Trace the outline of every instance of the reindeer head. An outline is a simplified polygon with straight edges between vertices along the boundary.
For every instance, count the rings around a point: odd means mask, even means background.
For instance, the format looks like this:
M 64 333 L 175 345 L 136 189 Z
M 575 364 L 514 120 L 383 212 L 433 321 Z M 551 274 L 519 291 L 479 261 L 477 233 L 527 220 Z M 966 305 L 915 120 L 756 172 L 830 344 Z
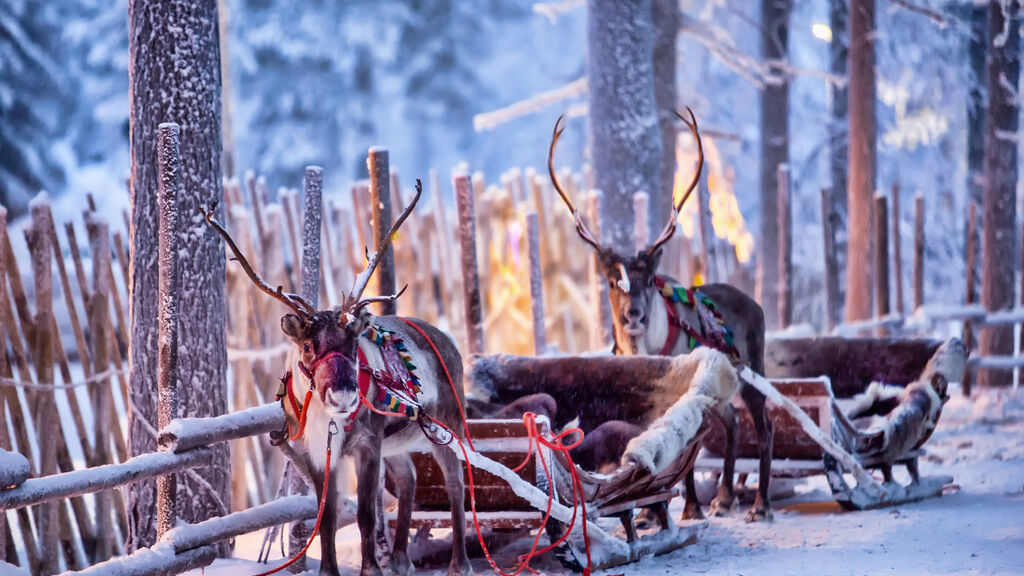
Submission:
M 206 219 L 220 234 L 248 276 L 258 288 L 288 306 L 293 311 L 281 318 L 281 329 L 296 345 L 296 363 L 299 374 L 293 374 L 302 384 L 315 392 L 331 417 L 352 413 L 359 405 L 357 348 L 359 339 L 374 317 L 366 307 L 373 302 L 395 301 L 407 287 L 392 295 L 362 298 L 362 293 L 395 233 L 412 211 L 420 198 L 422 190 L 421 182 L 417 179 L 415 196 L 389 230 L 377 252 L 367 258 L 366 268 L 357 275 L 352 289 L 345 297 L 341 305 L 333 309 L 317 311 L 311 304 L 299 295 L 284 292 L 280 285 L 275 291 L 254 271 L 229 234 L 213 216 L 213 209 L 204 212 Z
M 622 255 L 610 248 L 603 247 L 599 241 L 587 228 L 580 212 L 560 185 L 554 169 L 553 157 L 556 144 L 564 129 L 561 116 L 557 121 L 553 131 L 548 160 L 549 175 L 556 190 L 574 218 L 575 228 L 579 236 L 597 252 L 600 270 L 608 284 L 616 342 L 624 354 L 636 354 L 636 341 L 646 333 L 650 319 L 651 300 L 655 292 L 653 288 L 661 256 L 661 248 L 675 233 L 678 214 L 699 181 L 704 159 L 702 145 L 696 120 L 689 108 L 689 120 L 676 112 L 677 117 L 687 125 L 695 136 L 698 148 L 698 167 L 687 190 L 680 200 L 674 204 L 668 221 L 658 237 L 646 248 L 637 252 L 635 256 Z

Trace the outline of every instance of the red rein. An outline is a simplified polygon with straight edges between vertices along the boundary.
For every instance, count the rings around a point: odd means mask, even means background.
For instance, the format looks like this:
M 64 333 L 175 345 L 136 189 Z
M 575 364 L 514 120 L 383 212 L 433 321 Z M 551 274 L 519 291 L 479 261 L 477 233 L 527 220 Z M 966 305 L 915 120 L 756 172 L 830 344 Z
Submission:
M 256 575 L 257 576 L 268 576 L 284 569 L 296 562 L 299 558 L 303 557 L 317 535 L 319 531 L 326 502 L 329 484 L 332 451 L 331 444 L 333 439 L 334 431 L 329 427 L 326 457 L 327 455 L 322 490 L 322 495 L 319 504 L 317 516 L 315 524 L 309 539 L 301 551 L 285 563 L 273 569 Z M 303 411 L 301 422 L 305 423 L 305 409 Z M 303 405 L 308 407 L 309 395 L 307 392 L 306 401 L 308 403 Z M 301 437 L 302 429 L 301 424 L 299 434 Z

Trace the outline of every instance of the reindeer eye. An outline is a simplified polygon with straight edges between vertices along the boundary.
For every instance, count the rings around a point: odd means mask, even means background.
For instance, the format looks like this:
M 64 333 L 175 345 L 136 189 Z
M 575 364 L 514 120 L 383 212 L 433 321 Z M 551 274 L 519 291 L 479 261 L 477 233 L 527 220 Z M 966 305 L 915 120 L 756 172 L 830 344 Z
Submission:
M 311 351 L 311 347 L 309 343 L 303 343 L 303 352 L 306 353 L 310 353 Z

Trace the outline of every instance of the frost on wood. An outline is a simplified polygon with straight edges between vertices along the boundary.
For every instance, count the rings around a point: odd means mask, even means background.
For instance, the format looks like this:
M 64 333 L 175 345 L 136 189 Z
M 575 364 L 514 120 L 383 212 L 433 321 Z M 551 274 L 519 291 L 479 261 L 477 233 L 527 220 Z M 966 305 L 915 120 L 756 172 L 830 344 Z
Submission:
M 314 308 L 318 307 L 320 273 L 321 243 L 322 198 L 323 169 L 317 166 L 306 167 L 305 184 L 303 229 L 302 280 L 301 296 L 307 300 Z
M 534 351 L 538 355 L 543 354 L 546 347 L 546 337 L 544 321 L 543 282 L 541 269 L 539 224 L 537 212 L 529 211 L 526 216 L 529 263 L 529 280 L 531 303 L 531 313 L 533 321 Z
M 27 479 L 30 474 L 30 467 L 27 459 L 19 453 L 0 449 L 0 490 L 6 489 L 20 485 Z
M 178 414 L 178 306 L 179 298 L 178 265 L 179 233 L 177 200 L 181 185 L 180 174 L 179 125 L 172 123 L 159 124 L 159 173 L 160 185 L 158 194 L 159 226 L 158 248 L 159 300 L 157 316 L 158 328 L 158 426 L 167 426 Z M 157 479 L 157 531 L 158 537 L 174 525 L 177 515 L 175 510 L 177 477 L 170 473 Z
M 117 557 L 90 567 L 75 574 L 87 576 L 165 576 L 169 574 L 177 574 L 210 565 L 216 556 L 214 548 L 210 546 L 199 548 L 176 555 L 173 545 L 168 542 L 161 542 L 149 548 L 141 549 L 129 556 Z
M 318 512 L 318 502 L 314 497 L 297 495 L 280 498 L 271 502 L 223 517 L 215 518 L 193 525 L 181 525 L 165 534 L 161 541 L 170 543 L 179 554 L 185 551 L 244 534 L 253 532 L 266 528 L 294 521 L 315 518 Z
M 614 0 L 593 0 L 589 3 L 587 33 L 588 49 L 587 71 L 590 97 L 589 118 L 596 186 L 606 193 L 604 237 L 610 247 L 623 254 L 632 252 L 634 241 L 631 228 L 633 217 L 632 195 L 637 192 L 651 193 L 658 190 L 662 155 L 662 145 L 654 94 L 651 1 L 621 2 Z
M 284 415 L 279 403 L 274 402 L 213 418 L 186 418 L 176 419 L 159 431 L 159 444 L 161 449 L 178 453 L 215 443 L 264 433 L 282 428 L 284 423 Z
M 476 264 L 477 260 L 475 215 L 472 188 L 469 175 L 463 173 L 455 176 L 453 182 L 455 188 L 458 213 L 458 232 L 461 251 L 461 261 L 463 281 L 463 292 L 465 312 L 468 352 L 474 354 L 483 353 L 482 303 L 478 270 Z
M 211 451 L 207 449 L 198 449 L 184 454 L 154 453 L 137 456 L 119 464 L 112 464 L 43 477 L 29 479 L 16 488 L 0 492 L 0 509 L 18 508 L 35 504 L 99 491 L 157 476 L 169 472 L 208 465 L 211 460 Z

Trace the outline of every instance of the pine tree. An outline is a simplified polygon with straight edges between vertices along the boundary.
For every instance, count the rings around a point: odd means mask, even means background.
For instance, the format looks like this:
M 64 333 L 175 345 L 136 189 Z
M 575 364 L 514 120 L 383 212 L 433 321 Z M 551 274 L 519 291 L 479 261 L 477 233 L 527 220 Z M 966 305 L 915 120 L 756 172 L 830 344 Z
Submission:
M 873 316 L 873 229 L 872 206 L 876 186 L 875 41 L 875 0 L 851 0 L 850 7 L 849 132 L 849 162 L 847 239 L 847 287 L 845 299 L 845 321 L 853 321 L 867 319 Z
M 989 312 L 1013 307 L 1017 244 L 1016 191 L 1018 174 L 1017 161 L 1018 147 L 1016 141 L 1019 122 L 1018 84 L 1020 71 L 1020 5 L 1018 1 L 1000 2 L 993 0 L 989 5 L 987 90 L 989 98 L 987 110 L 984 168 L 985 176 L 982 260 L 982 303 Z M 979 334 L 979 352 L 984 355 L 1009 355 L 1013 353 L 1013 326 L 984 327 Z M 1008 386 L 1013 375 L 1007 371 L 979 371 L 978 382 L 981 386 Z
M 67 76 L 57 63 L 58 57 L 52 13 L 55 7 L 18 0 L 0 1 L 0 203 L 10 210 L 9 217 L 13 218 L 25 211 L 29 199 L 42 189 L 55 189 L 64 183 L 64 170 L 49 152 L 62 127 L 61 120 L 67 113 Z
M 633 231 L 634 211 L 632 198 L 634 193 L 658 191 L 662 150 L 662 143 L 655 104 L 653 74 L 653 35 L 651 15 L 651 1 L 621 2 L 613 0 L 589 0 L 588 5 L 588 73 L 590 102 L 589 122 L 596 187 L 604 193 L 602 235 L 607 246 L 623 254 L 633 253 L 635 246 Z
M 143 420 L 156 423 L 157 373 L 157 203 L 157 128 L 161 122 L 174 121 L 181 125 L 181 166 L 184 194 L 179 199 L 181 252 L 189 255 L 179 262 L 182 307 L 179 316 L 179 405 L 183 416 L 200 417 L 226 413 L 225 262 L 223 243 L 207 228 L 199 208 L 217 203 L 223 196 L 221 183 L 220 78 L 217 0 L 131 0 L 129 4 L 130 40 L 130 115 L 132 174 L 130 190 L 131 212 L 131 302 L 130 311 L 131 399 L 138 411 L 130 411 L 129 430 L 132 455 L 155 451 L 155 442 Z M 218 502 L 230 503 L 230 463 L 226 444 L 214 446 L 214 464 L 196 471 L 213 487 L 214 495 L 186 475 L 178 481 L 178 512 L 182 520 L 193 523 L 224 513 Z M 129 502 L 132 549 L 152 545 L 155 540 L 155 508 L 153 482 L 139 482 L 129 486 Z

